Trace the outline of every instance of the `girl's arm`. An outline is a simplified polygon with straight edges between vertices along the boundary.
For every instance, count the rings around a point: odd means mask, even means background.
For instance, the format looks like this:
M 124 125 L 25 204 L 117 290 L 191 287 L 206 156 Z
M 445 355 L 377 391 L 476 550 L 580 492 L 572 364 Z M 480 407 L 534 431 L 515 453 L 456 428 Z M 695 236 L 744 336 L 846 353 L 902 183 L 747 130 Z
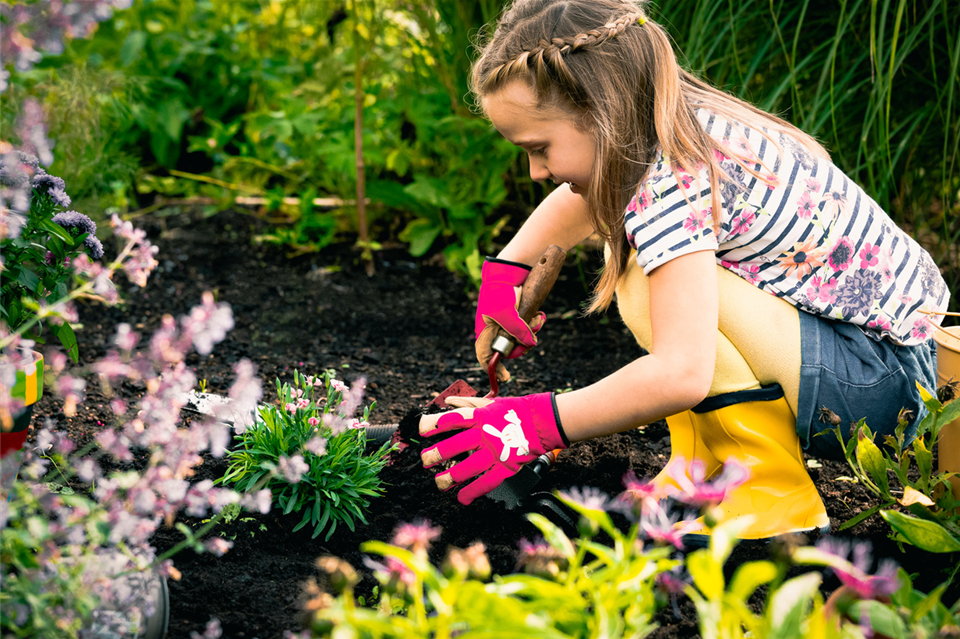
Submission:
M 501 259 L 530 265 L 534 264 L 548 246 L 555 244 L 564 250 L 568 250 L 585 240 L 593 231 L 589 218 L 589 208 L 583 197 L 572 192 L 567 184 L 562 184 L 546 197 L 528 218 L 514 237 L 497 257 Z
M 588 387 L 555 396 L 564 433 L 571 442 L 623 431 L 641 424 L 646 424 L 690 408 L 705 398 L 712 384 L 716 355 L 719 305 L 715 255 L 714 251 L 700 251 L 676 258 L 656 268 L 650 275 L 650 311 L 654 345 L 649 353 Z

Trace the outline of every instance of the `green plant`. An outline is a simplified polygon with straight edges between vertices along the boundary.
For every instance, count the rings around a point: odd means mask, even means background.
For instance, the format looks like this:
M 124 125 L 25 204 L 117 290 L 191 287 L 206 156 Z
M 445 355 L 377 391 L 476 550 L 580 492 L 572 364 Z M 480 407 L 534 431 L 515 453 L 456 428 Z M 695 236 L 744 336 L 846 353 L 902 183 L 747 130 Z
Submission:
M 45 327 L 56 336 L 70 357 L 77 362 L 78 350 L 76 336 L 69 322 L 62 317 L 48 314 L 51 307 L 64 304 L 71 290 L 76 290 L 74 261 L 82 254 L 96 261 L 103 257 L 103 248 L 96 234 L 96 226 L 90 218 L 78 212 L 66 210 L 71 201 L 65 190 L 65 182 L 60 178 L 46 173 L 35 157 L 21 152 L 4 154 L 0 160 L 0 188 L 20 190 L 29 200 L 25 217 L 9 217 L 9 224 L 18 226 L 15 233 L 12 228 L 0 236 L 0 250 L 3 256 L 3 267 L 0 276 L 0 320 L 10 332 L 19 332 L 35 342 L 44 343 L 43 331 Z M 113 286 L 101 287 L 103 294 L 116 298 Z
M 254 425 L 236 432 L 237 447 L 228 453 L 229 467 L 218 483 L 232 483 L 241 492 L 259 490 L 265 486 L 271 490 L 274 503 L 286 514 L 304 512 L 294 531 L 312 524 L 314 538 L 326 530 L 326 539 L 330 538 L 341 523 L 354 530 L 356 520 L 365 523 L 369 499 L 382 493 L 378 474 L 386 463 L 392 444 L 385 443 L 371 455 L 364 455 L 367 440 L 364 428 L 374 405 L 364 408 L 362 421 L 351 417 L 360 404 L 363 386 L 361 379 L 349 391 L 344 383 L 336 379 L 331 369 L 317 377 L 305 376 L 295 370 L 293 385 L 276 382 L 279 406 L 271 405 L 260 406 Z
M 909 444 L 905 443 L 906 420 L 901 420 L 893 436 L 887 436 L 879 447 L 873 433 L 862 420 L 856 426 L 856 437 L 851 437 L 844 447 L 845 457 L 855 478 L 879 499 L 879 503 L 841 524 L 842 531 L 879 512 L 892 528 L 894 539 L 914 545 L 929 552 L 940 553 L 960 551 L 960 500 L 954 499 L 949 481 L 956 473 L 935 472 L 933 466 L 933 449 L 942 427 L 960 417 L 960 401 L 943 403 L 918 383 L 918 389 L 929 413 L 919 424 L 915 439 Z M 843 445 L 842 433 L 838 424 L 833 431 Z M 890 509 L 895 506 L 905 508 L 910 514 Z M 890 473 L 896 478 L 899 486 L 890 482 Z M 919 471 L 911 476 L 911 467 Z
M 684 592 L 696 605 L 700 635 L 706 639 L 739 639 L 747 637 L 831 639 L 863 637 L 877 633 L 897 638 L 941 636 L 956 630 L 960 603 L 949 609 L 941 601 L 947 583 L 927 595 L 914 590 L 910 577 L 890 563 L 881 564 L 876 575 L 869 574 L 869 547 L 823 541 L 815 547 L 786 544 L 770 560 L 744 561 L 726 581 L 724 567 L 738 542 L 737 533 L 748 523 L 743 517 L 712 526 L 709 546 L 680 557 L 667 546 L 646 543 L 638 537 L 650 511 L 626 531 L 616 526 L 607 511 L 623 511 L 623 502 L 610 500 L 599 492 L 586 489 L 556 496 L 580 517 L 576 539 L 537 513 L 527 517 L 544 534 L 543 542 L 521 541 L 518 565 L 524 573 L 490 576 L 490 566 L 481 543 L 466 549 L 451 548 L 439 569 L 429 562 L 428 548 L 441 531 L 426 522 L 399 525 L 390 544 L 374 540 L 361 545 L 364 550 L 384 557 L 384 563 L 367 560 L 381 585 L 379 598 L 368 607 L 354 598 L 355 570 L 345 562 L 326 556 L 317 562 L 339 595 L 320 592 L 314 581 L 308 586 L 310 623 L 314 636 L 385 638 L 475 636 L 518 637 L 644 637 L 656 629 L 655 613 Z M 826 602 L 821 592 L 822 570 L 831 570 L 843 584 Z M 817 568 L 786 579 L 788 569 L 808 566 Z M 603 544 L 596 537 L 601 530 L 610 540 Z M 635 485 L 627 490 L 644 494 L 645 488 Z

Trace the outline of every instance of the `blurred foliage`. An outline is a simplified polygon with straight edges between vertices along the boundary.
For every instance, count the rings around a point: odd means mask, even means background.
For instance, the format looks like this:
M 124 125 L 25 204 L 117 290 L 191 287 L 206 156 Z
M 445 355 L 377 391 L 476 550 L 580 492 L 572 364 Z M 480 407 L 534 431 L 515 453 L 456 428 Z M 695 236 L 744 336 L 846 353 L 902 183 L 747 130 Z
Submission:
M 203 204 L 211 214 L 245 197 L 277 226 L 260 239 L 289 245 L 294 252 L 314 251 L 333 241 L 355 237 L 354 60 L 361 60 L 365 100 L 363 147 L 373 240 L 407 242 L 414 257 L 441 252 L 450 269 L 478 278 L 481 254 L 495 251 L 499 232 L 516 225 L 544 194 L 544 187 L 532 184 L 520 154 L 472 111 L 466 84 L 474 39 L 501 11 L 501 0 L 364 0 L 355 16 L 346 2 L 331 0 L 141 0 L 102 25 L 95 39 L 69 42 L 64 55 L 44 59 L 33 71 L 11 76 L 11 99 L 29 92 L 43 96 L 57 145 L 55 167 L 75 194 L 97 196 L 102 206 L 134 209 L 149 204 L 151 194 Z M 675 0 L 648 8 L 669 30 L 686 65 L 727 90 L 786 117 L 826 143 L 837 163 L 930 249 L 956 291 L 960 273 L 957 263 L 960 138 L 960 11 L 953 0 L 745 0 Z M 1 123 L 8 124 L 15 110 L 5 109 Z M 172 176 L 161 192 L 154 186 Z

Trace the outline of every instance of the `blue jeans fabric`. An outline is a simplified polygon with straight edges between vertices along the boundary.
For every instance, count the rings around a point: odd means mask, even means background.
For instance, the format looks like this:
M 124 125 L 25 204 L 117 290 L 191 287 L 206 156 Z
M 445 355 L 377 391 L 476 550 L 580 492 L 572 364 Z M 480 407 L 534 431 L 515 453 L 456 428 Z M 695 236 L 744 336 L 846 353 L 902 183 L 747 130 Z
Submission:
M 928 413 L 916 387 L 918 381 L 928 390 L 936 394 L 936 343 L 932 339 L 918 346 L 899 346 L 887 340 L 878 341 L 868 336 L 858 326 L 817 316 L 800 311 L 801 346 L 801 370 L 797 422 L 797 430 L 804 450 L 812 456 L 843 461 L 843 450 L 833 431 L 833 426 L 820 420 L 820 408 L 828 408 L 841 418 L 840 429 L 846 441 L 849 437 L 849 425 L 863 419 L 874 433 L 879 433 L 876 443 L 881 444 L 885 435 L 894 435 L 901 409 L 911 411 L 914 417 L 905 433 L 907 443 L 913 440 L 919 423 Z

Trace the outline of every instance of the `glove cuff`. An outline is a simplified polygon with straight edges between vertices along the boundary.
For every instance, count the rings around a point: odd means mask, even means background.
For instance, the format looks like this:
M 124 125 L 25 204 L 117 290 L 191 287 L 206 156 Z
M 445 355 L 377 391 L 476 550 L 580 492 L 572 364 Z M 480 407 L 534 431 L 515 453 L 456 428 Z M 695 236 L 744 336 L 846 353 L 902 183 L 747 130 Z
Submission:
M 524 264 L 495 258 L 487 257 L 482 267 L 481 276 L 482 281 L 489 282 L 498 282 L 513 286 L 521 286 L 525 281 L 533 267 Z
M 538 404 L 549 402 L 551 411 L 554 419 L 553 424 L 554 428 L 550 428 L 546 423 L 537 425 L 538 436 L 546 451 L 557 449 L 565 449 L 569 447 L 570 443 L 564 432 L 561 422 L 555 398 L 555 393 L 549 392 L 529 396 L 530 400 Z M 541 410 L 546 414 L 546 406 L 543 406 Z

